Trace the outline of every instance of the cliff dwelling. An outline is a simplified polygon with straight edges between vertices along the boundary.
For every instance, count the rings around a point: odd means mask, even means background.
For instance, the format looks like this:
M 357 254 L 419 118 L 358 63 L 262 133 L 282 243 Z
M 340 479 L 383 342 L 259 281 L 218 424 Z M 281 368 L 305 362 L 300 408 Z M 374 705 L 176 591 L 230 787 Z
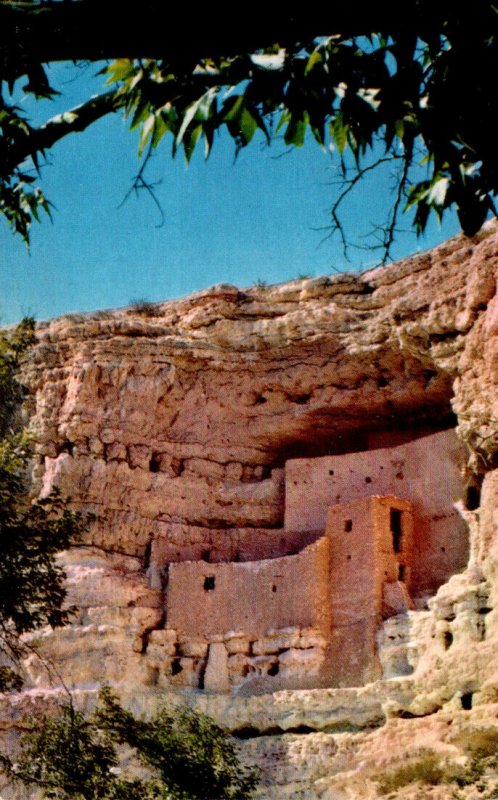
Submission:
M 53 321 L 43 329 L 29 376 L 40 459 L 34 473 L 42 494 L 57 485 L 78 510 L 95 514 L 82 547 L 67 554 L 70 601 L 81 610 L 72 627 L 44 640 L 44 650 L 74 685 L 97 686 L 104 675 L 117 685 L 130 684 L 152 692 L 191 692 L 209 701 L 210 694 L 239 697 L 290 689 L 358 687 L 380 678 L 407 677 L 419 668 L 409 628 L 418 625 L 437 595 L 480 553 L 469 541 L 479 501 L 480 469 L 491 452 L 493 429 L 481 409 L 483 390 L 473 384 L 475 353 L 492 340 L 481 333 L 483 306 L 493 294 L 494 234 L 468 254 L 457 241 L 435 254 L 356 277 L 343 275 L 245 291 L 225 285 L 159 308 L 157 316 L 143 318 L 126 309 L 83 322 Z M 441 654 L 452 655 L 459 635 L 449 611 L 433 639 Z M 466 487 L 469 454 L 479 447 L 470 491 Z M 483 590 L 483 616 L 476 615 L 475 635 L 480 638 L 488 620 Z M 34 686 L 47 681 L 35 662 L 28 667 Z M 495 382 L 490 357 L 480 367 L 490 388 Z M 387 648 L 400 640 L 399 655 L 387 658 Z M 471 427 L 467 419 L 474 402 L 479 404 Z M 489 405 L 497 394 L 489 388 Z
M 62 556 L 70 605 L 77 608 L 68 627 L 38 631 L 35 641 L 44 659 L 29 656 L 25 661 L 26 691 L 2 699 L 12 727 L 61 695 L 60 680 L 88 711 L 105 680 L 133 712 L 145 716 L 163 703 L 185 701 L 236 734 L 248 759 L 258 752 L 272 796 L 323 797 L 324 775 L 343 774 L 348 795 L 356 797 L 395 743 L 408 759 L 436 733 L 444 744 L 443 760 L 467 725 L 496 727 L 497 555 L 497 355 L 498 309 L 496 287 L 498 233 L 495 224 L 478 240 L 454 239 L 433 251 L 359 276 L 343 274 L 242 290 L 224 284 L 183 300 L 159 304 L 151 317 L 126 309 L 40 323 L 39 340 L 25 371 L 31 425 L 37 444 L 33 489 L 42 496 L 57 485 L 76 511 L 93 514 L 81 542 Z
M 268 538 L 273 541 L 266 554 L 260 545 L 258 556 L 233 561 L 233 551 L 204 552 L 198 560 L 178 560 L 161 565 L 165 576 L 165 631 L 169 631 L 170 656 L 168 662 L 173 682 L 211 691 L 246 693 L 321 686 L 361 685 L 382 675 L 375 641 L 382 620 L 405 612 L 424 602 L 448 577 L 465 566 L 468 555 L 467 527 L 454 508 L 454 500 L 462 495 L 462 449 L 451 429 L 400 444 L 340 455 L 288 460 L 285 466 L 285 502 L 284 529 L 274 529 Z M 156 574 L 160 543 L 155 542 L 154 554 Z M 155 667 L 163 674 L 166 665 L 164 661 Z M 156 643 L 162 632 L 155 631 L 151 639 Z

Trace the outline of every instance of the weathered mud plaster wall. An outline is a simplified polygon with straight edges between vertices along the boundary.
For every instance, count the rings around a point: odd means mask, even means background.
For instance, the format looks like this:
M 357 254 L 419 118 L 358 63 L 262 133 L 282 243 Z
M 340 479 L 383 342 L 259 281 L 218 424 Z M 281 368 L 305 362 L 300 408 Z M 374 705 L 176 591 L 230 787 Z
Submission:
M 468 456 L 464 447 L 452 429 L 420 438 L 406 444 L 350 454 L 312 459 L 289 460 L 286 466 L 285 527 L 291 530 L 320 530 L 324 528 L 328 509 L 331 505 L 362 498 L 371 494 L 394 495 L 408 498 L 413 504 L 415 533 L 410 586 L 414 594 L 432 593 L 453 574 L 464 568 L 468 558 L 468 525 L 454 505 L 462 501 L 464 492 L 463 475 Z
M 394 497 L 371 497 L 366 499 L 329 507 L 325 531 L 331 547 L 330 566 L 329 602 L 332 623 L 327 658 L 328 686 L 347 686 L 362 685 L 381 676 L 380 664 L 376 655 L 376 635 L 382 618 L 407 611 L 411 604 L 408 590 L 413 538 L 412 504 Z
M 327 633 L 330 626 L 329 597 L 330 561 L 329 538 L 324 537 L 295 556 L 243 563 L 208 564 L 202 561 L 178 563 L 170 565 L 167 592 L 166 624 L 179 632 L 180 636 L 211 639 L 213 635 L 224 634 L 231 630 L 240 631 L 248 637 L 254 639 L 264 636 L 269 630 L 294 626 L 315 628 Z
M 380 758 L 402 758 L 413 750 L 414 733 L 427 744 L 427 730 L 444 752 L 459 752 L 451 733 L 496 720 L 496 648 L 498 640 L 497 509 L 497 361 L 498 357 L 497 228 L 491 224 L 472 240 L 457 238 L 434 250 L 360 276 L 339 275 L 244 291 L 224 284 L 178 302 L 157 305 L 152 317 L 133 309 L 68 317 L 38 326 L 39 343 L 25 371 L 38 450 L 35 480 L 46 491 L 56 482 L 79 509 L 96 513 L 86 537 L 87 546 L 66 554 L 71 601 L 80 609 L 72 627 L 57 633 L 43 632 L 42 645 L 83 707 L 91 705 L 97 685 L 105 678 L 119 688 L 123 700 L 136 711 L 147 711 L 168 693 L 199 685 L 201 676 L 214 691 L 195 691 L 189 699 L 234 730 L 267 735 L 247 741 L 248 758 L 257 753 L 266 770 L 261 797 L 373 797 L 369 771 Z M 259 560 L 296 553 L 301 547 L 299 532 L 284 529 L 284 465 L 291 458 L 316 458 L 397 445 L 414 437 L 453 426 L 466 448 L 466 472 L 459 510 L 470 531 L 468 567 L 442 585 L 424 610 L 409 610 L 385 621 L 378 633 L 378 653 L 385 678 L 362 688 L 316 689 L 233 696 L 216 692 L 206 641 L 197 652 L 164 624 L 164 564 L 195 558 L 214 562 Z M 325 650 L 312 631 L 297 628 L 258 640 L 264 666 L 245 650 L 228 679 L 244 681 L 243 670 L 253 668 L 254 681 L 271 679 L 267 669 L 312 659 L 316 671 Z M 21 717 L 54 697 L 46 671 L 34 658 L 27 666 L 34 689 L 4 701 L 4 729 L 15 731 Z M 222 642 L 229 659 L 237 656 L 237 637 Z

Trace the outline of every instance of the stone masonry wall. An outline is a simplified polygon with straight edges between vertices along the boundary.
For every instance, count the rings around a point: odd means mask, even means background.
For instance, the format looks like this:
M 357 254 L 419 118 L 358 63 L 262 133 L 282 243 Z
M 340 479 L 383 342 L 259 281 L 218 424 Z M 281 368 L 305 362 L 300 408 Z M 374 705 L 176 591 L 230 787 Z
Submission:
M 325 536 L 296 555 L 256 562 L 211 564 L 201 561 L 170 564 L 169 570 L 166 619 L 168 626 L 178 630 L 181 636 L 210 639 L 215 635 L 221 635 L 231 630 L 242 632 L 249 638 L 255 639 L 265 635 L 269 630 L 294 626 L 310 627 L 327 631 L 330 625 L 330 616 L 328 611 L 329 541 Z
M 462 498 L 464 491 L 462 473 L 465 462 L 465 450 L 451 429 L 426 436 L 398 446 L 314 459 L 294 459 L 286 463 L 285 526 L 287 530 L 324 530 L 329 506 L 375 495 L 392 495 L 408 498 L 414 505 L 414 543 L 411 585 L 414 594 L 432 593 L 446 580 L 465 566 L 468 556 L 468 526 L 455 507 L 455 503 Z
M 328 668 L 327 681 L 329 685 L 361 685 L 379 676 L 379 664 L 376 654 L 376 633 L 384 611 L 387 616 L 397 611 L 385 609 L 385 586 L 397 586 L 399 582 L 399 563 L 409 568 L 411 551 L 412 507 L 410 503 L 393 497 L 371 497 L 366 499 L 331 507 L 328 512 L 326 530 L 331 546 L 330 604 L 332 624 L 331 636 L 327 658 Z M 390 515 L 391 510 L 401 512 L 400 553 L 394 552 Z

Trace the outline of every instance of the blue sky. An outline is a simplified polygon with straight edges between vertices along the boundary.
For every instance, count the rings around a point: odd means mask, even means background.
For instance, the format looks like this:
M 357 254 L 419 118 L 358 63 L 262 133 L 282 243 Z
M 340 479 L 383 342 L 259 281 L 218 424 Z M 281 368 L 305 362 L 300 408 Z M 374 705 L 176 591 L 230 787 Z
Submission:
M 53 224 L 47 219 L 32 228 L 31 253 L 2 220 L 0 224 L 0 322 L 13 323 L 28 313 L 42 320 L 68 312 L 123 306 L 136 299 L 161 300 L 178 297 L 221 281 L 247 286 L 261 279 L 272 284 L 307 274 L 316 276 L 334 271 L 365 268 L 377 264 L 378 255 L 369 251 L 351 249 L 351 263 L 345 261 L 338 237 L 323 241 L 330 218 L 328 212 L 335 193 L 336 163 L 312 141 L 299 150 L 289 152 L 278 142 L 269 148 L 255 139 L 234 163 L 233 143 L 221 135 L 207 163 L 199 151 L 188 168 L 181 154 L 173 161 L 168 141 L 158 149 L 148 172 L 150 179 L 162 181 L 155 190 L 164 212 L 164 225 L 152 201 L 143 193 L 120 205 L 138 169 L 136 139 L 120 116 L 112 115 L 82 133 L 69 136 L 55 147 L 42 173 L 43 190 L 55 206 Z M 343 218 L 349 235 L 360 241 L 371 222 L 382 221 L 388 202 L 389 173 L 373 175 L 352 200 Z M 103 83 L 103 77 L 93 78 L 94 66 L 82 71 L 62 64 L 51 72 L 52 82 L 64 90 L 65 100 L 40 103 L 33 111 L 37 123 L 85 99 Z M 412 233 L 399 235 L 394 252 L 396 259 L 429 247 L 459 231 L 455 217 L 447 217 L 442 228 L 433 224 L 424 239 L 417 240 Z M 31 100 L 20 93 L 15 98 L 29 112 Z

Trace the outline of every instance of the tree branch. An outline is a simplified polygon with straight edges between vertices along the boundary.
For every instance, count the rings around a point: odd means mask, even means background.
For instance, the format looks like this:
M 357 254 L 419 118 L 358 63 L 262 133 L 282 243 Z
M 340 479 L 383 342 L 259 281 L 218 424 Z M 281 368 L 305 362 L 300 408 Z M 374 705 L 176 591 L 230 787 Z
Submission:
M 181 3 L 176 7 L 174 23 L 164 24 L 164 5 L 157 0 L 144 0 L 134 8 L 128 8 L 119 0 L 108 0 L 104 15 L 100 3 L 95 0 L 48 1 L 43 3 L 14 2 L 0 0 L 0 68 L 3 74 L 22 74 L 28 64 L 70 60 L 95 60 L 120 57 L 167 58 L 174 63 L 195 64 L 201 58 L 225 56 L 251 52 L 278 42 L 282 47 L 312 41 L 315 37 L 339 33 L 348 37 L 367 35 L 375 31 L 383 30 L 392 34 L 400 30 L 424 29 L 430 16 L 432 29 L 440 29 L 442 20 L 463 15 L 449 0 L 441 0 L 436 4 L 427 0 L 411 0 L 402 4 L 389 0 L 384 0 L 364 9 L 360 15 L 353 5 L 339 3 L 328 4 L 311 12 L 308 7 L 286 16 L 279 6 L 255 0 L 241 24 L 220 24 L 221 11 L 211 4 L 200 5 L 193 20 L 190 6 Z
M 116 98 L 114 90 L 93 97 L 85 103 L 53 117 L 39 128 L 31 129 L 29 135 L 18 140 L 9 150 L 1 166 L 1 174 L 10 175 L 24 160 L 50 148 L 61 139 L 72 133 L 82 131 L 102 117 L 117 110 L 120 104 Z

